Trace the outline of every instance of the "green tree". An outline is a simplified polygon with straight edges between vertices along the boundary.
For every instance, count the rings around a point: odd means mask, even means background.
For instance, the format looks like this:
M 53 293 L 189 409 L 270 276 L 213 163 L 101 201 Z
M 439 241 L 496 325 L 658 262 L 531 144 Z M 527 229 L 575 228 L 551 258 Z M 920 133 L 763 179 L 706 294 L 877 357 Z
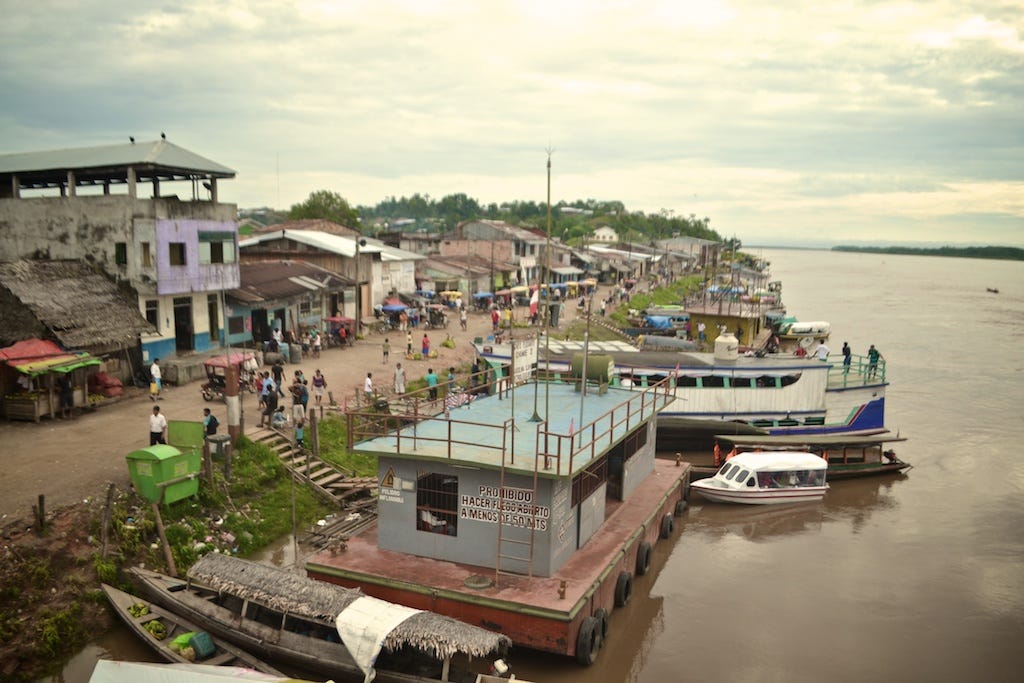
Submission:
M 350 206 L 348 202 L 338 193 L 326 190 L 319 190 L 311 193 L 304 202 L 292 205 L 288 215 L 290 220 L 313 219 L 324 219 L 359 231 L 361 222 L 359 212 Z

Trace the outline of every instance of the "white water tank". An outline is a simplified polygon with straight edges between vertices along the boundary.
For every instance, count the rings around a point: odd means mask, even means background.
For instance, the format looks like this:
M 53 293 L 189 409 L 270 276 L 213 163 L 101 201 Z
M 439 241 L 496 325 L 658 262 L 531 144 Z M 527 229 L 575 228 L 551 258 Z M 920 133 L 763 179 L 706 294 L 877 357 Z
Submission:
M 738 340 L 735 335 L 730 332 L 724 332 L 715 339 L 714 355 L 715 361 L 729 361 L 738 359 L 738 349 L 739 345 Z

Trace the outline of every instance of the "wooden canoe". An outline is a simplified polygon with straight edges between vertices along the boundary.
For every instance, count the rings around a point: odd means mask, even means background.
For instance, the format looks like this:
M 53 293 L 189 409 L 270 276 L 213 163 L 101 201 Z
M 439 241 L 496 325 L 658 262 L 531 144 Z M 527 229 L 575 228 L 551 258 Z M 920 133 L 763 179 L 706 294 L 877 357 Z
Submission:
M 216 650 L 213 655 L 203 660 L 190 661 L 169 647 L 172 641 L 181 634 L 189 632 L 198 632 L 203 630 L 187 619 L 172 613 L 151 602 L 103 583 L 102 588 L 115 611 L 126 624 L 160 656 L 169 662 L 180 663 L 193 663 L 216 666 L 231 666 L 247 668 L 270 674 L 284 676 L 281 672 L 264 662 L 241 649 L 215 637 L 213 639 Z M 158 640 L 145 628 L 145 624 L 155 620 L 161 621 L 167 630 L 164 639 Z M 136 617 L 129 612 L 129 608 L 136 603 L 146 604 L 149 609 L 147 614 Z

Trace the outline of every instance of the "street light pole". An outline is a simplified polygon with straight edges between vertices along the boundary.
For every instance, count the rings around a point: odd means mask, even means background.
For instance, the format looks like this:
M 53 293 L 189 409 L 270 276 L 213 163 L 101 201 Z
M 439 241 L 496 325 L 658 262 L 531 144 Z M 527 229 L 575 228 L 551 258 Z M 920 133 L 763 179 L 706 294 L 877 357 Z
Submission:
M 361 293 L 360 270 L 360 260 L 361 248 L 367 244 L 366 240 L 360 236 L 355 239 L 355 280 L 355 324 L 353 334 L 358 335 L 361 330 Z

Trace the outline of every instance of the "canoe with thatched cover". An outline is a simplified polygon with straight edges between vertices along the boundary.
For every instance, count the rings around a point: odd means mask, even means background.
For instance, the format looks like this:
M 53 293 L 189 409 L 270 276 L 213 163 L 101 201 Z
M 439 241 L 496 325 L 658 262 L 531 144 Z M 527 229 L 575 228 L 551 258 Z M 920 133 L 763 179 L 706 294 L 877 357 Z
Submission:
M 151 598 L 173 611 L 183 611 L 210 631 L 269 658 L 291 662 L 332 677 L 344 672 L 372 675 L 366 661 L 357 662 L 350 651 L 363 649 L 350 641 L 347 648 L 341 641 L 338 628 L 355 619 L 347 633 L 367 628 L 381 653 L 378 658 L 374 650 L 376 680 L 401 682 L 449 679 L 449 664 L 454 657 L 480 658 L 503 655 L 512 644 L 508 637 L 437 614 L 383 603 L 384 612 L 368 616 L 365 609 L 375 607 L 361 591 L 339 587 L 274 567 L 212 552 L 196 562 L 188 572 L 188 582 L 138 568 L 132 570 Z M 385 622 L 397 623 L 385 633 L 372 634 L 373 623 Z M 409 612 L 394 620 L 396 611 L 401 610 Z

